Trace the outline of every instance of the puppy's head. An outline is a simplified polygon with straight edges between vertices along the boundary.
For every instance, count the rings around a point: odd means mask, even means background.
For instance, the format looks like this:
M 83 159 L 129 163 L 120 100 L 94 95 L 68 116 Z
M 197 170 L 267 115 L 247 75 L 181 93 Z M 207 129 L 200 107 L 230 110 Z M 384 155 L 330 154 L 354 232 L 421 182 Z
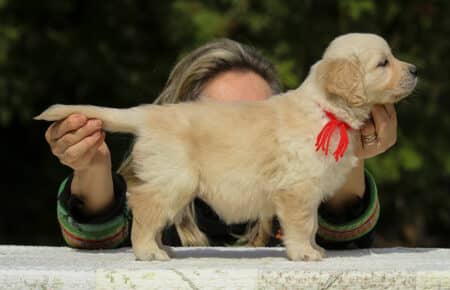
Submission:
M 341 98 L 351 107 L 359 107 L 365 105 L 393 103 L 397 102 L 411 93 L 415 87 L 417 82 L 417 72 L 415 66 L 401 61 L 394 57 L 388 45 L 385 40 L 378 36 L 373 34 L 358 34 L 354 33 L 344 35 L 337 38 L 332 42 L 326 50 L 321 61 L 316 66 L 316 76 L 323 87 L 327 95 L 332 98 Z

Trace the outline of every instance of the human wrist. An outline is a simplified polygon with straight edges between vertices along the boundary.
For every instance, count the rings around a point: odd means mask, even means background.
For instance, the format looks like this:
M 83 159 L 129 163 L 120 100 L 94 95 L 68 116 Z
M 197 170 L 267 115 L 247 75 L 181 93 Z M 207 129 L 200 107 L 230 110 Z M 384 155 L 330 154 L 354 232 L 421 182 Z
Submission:
M 352 207 L 347 207 L 348 210 L 342 213 L 338 214 L 331 212 L 322 204 L 319 209 L 319 223 L 318 234 L 323 240 L 330 241 L 340 241 L 338 242 L 353 241 L 359 239 L 360 237 L 367 236 L 369 232 L 373 231 L 378 221 L 380 214 L 380 207 L 377 187 L 374 179 L 368 170 L 365 170 L 366 191 L 362 199 Z
M 71 194 L 79 199 L 83 202 L 83 210 L 87 214 L 91 214 L 93 215 L 107 208 L 114 200 L 114 192 L 111 168 L 111 163 L 109 158 L 105 158 L 103 161 L 98 161 L 88 168 L 79 170 L 74 170 L 71 186 Z

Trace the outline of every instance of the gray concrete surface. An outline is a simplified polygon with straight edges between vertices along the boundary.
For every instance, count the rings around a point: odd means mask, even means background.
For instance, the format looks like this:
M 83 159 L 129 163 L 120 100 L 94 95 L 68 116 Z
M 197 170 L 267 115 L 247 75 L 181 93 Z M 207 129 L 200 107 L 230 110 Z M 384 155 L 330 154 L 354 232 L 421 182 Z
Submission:
M 394 248 L 340 251 L 328 251 L 328 258 L 319 262 L 293 262 L 286 259 L 283 248 L 173 248 L 175 258 L 167 262 L 148 262 L 136 261 L 130 248 L 94 251 L 88 250 L 79 250 L 63 247 L 41 247 L 4 245 L 0 249 L 0 289 L 450 289 L 450 249 L 422 248 Z

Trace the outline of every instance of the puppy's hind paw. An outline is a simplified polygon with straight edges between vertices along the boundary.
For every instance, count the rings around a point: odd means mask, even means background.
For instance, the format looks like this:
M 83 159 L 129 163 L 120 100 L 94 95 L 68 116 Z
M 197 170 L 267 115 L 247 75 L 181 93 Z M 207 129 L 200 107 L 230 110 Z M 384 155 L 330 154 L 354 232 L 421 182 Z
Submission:
M 134 250 L 134 255 L 135 253 L 136 260 L 145 261 L 166 261 L 170 260 L 170 258 L 168 254 L 163 250 L 159 249 L 154 249 L 150 250 L 142 251 Z
M 310 246 L 306 247 L 301 247 L 294 249 L 287 249 L 287 255 L 290 260 L 297 261 L 319 261 L 323 259 L 324 257 L 324 252 L 323 254 L 319 251 L 315 249 Z

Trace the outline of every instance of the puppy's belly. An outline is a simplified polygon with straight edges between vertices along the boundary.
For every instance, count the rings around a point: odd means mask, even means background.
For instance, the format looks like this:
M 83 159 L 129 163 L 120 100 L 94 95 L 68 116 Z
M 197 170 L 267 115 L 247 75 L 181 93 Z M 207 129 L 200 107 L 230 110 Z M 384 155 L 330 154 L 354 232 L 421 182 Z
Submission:
M 269 218 L 273 216 L 275 212 L 274 206 L 270 201 L 268 197 L 268 193 L 253 191 L 238 191 L 223 193 L 207 191 L 202 191 L 207 193 L 201 194 L 200 192 L 199 197 L 207 203 L 218 215 L 226 224 L 241 223 L 260 218 Z

